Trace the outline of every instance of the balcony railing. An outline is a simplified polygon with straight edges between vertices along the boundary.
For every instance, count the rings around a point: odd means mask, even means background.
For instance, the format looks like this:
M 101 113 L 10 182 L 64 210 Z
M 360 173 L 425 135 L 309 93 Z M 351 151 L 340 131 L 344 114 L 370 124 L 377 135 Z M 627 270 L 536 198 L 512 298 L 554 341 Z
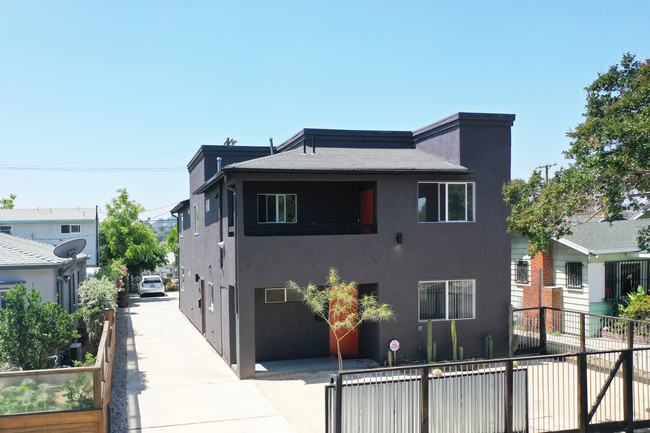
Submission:
M 302 236 L 325 235 L 348 235 L 371 234 L 377 233 L 377 224 L 347 223 L 307 224 L 285 223 L 270 223 L 264 224 L 248 225 L 244 228 L 246 236 Z

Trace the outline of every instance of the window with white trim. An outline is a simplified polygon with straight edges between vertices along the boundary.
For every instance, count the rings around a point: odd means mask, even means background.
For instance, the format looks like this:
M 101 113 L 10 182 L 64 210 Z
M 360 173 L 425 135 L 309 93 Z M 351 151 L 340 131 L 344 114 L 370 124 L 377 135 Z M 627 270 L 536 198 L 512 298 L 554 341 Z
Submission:
M 419 321 L 436 320 L 444 320 L 471 319 L 475 318 L 475 280 L 449 280 L 447 281 L 424 281 L 418 283 L 419 307 Z
M 517 260 L 516 263 L 516 269 L 515 282 L 519 284 L 527 284 L 529 281 L 529 265 L 527 261 L 523 260 Z
M 473 222 L 475 218 L 474 202 L 475 204 L 475 186 L 473 182 L 418 182 L 418 221 L 422 223 L 437 222 Z
M 297 302 L 302 301 L 302 295 L 297 291 L 292 289 L 282 288 L 270 288 L 265 290 L 265 303 L 274 303 Z
M 565 262 L 566 280 L 566 284 L 567 288 L 576 289 L 582 289 L 582 262 Z
M 0 233 L 11 235 L 13 235 L 12 228 L 12 226 L 10 225 L 1 225 L 0 228 Z
M 180 213 L 179 233 L 179 237 L 183 237 L 184 235 L 184 213 Z
M 181 291 L 185 291 L 185 270 L 182 266 L 181 269 L 181 280 L 180 289 Z
M 297 202 L 297 198 L 296 194 L 258 194 L 258 223 L 295 223 L 297 220 L 296 216 Z
M 214 284 L 210 283 L 209 285 L 210 299 L 209 309 L 210 311 L 214 311 L 214 295 L 215 297 L 214 288 Z
M 62 224 L 61 227 L 61 233 L 80 233 L 80 225 L 76 224 Z

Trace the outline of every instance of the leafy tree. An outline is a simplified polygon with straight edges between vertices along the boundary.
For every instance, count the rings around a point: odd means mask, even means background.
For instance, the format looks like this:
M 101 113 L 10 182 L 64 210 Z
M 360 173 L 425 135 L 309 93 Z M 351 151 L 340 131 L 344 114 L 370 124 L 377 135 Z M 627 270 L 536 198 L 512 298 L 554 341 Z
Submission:
M 3 297 L 7 305 L 0 310 L 0 358 L 15 366 L 28 370 L 49 368 L 55 365 L 53 357 L 75 338 L 79 337 L 74 325 L 73 316 L 65 312 L 60 305 L 52 302 L 42 302 L 42 294 L 33 288 L 29 292 L 26 284 L 19 284 Z
M 339 369 L 342 370 L 342 356 L 340 346 L 340 342 L 360 325 L 365 322 L 377 322 L 391 319 L 395 317 L 391 307 L 387 304 L 379 304 L 374 295 L 365 295 L 358 300 L 358 285 L 354 282 L 348 282 L 341 281 L 338 270 L 331 267 L 325 289 L 310 283 L 304 288 L 292 281 L 287 282 L 287 289 L 294 290 L 300 293 L 304 302 L 312 311 L 326 322 L 331 330 L 336 340 L 339 365 Z
M 117 197 L 113 198 L 111 204 L 107 204 L 107 217 L 100 225 L 100 266 L 110 266 L 111 262 L 118 261 L 124 264 L 128 269 L 130 277 L 141 275 L 144 271 L 152 271 L 158 266 L 166 262 L 166 248 L 158 244 L 151 228 L 139 221 L 138 216 L 145 209 L 134 201 L 130 200 L 126 189 L 119 189 Z
M 528 181 L 514 180 L 504 187 L 504 198 L 506 203 L 512 206 L 512 214 L 508 219 L 509 231 L 521 232 L 531 242 L 530 255 L 546 249 L 551 240 L 571 234 L 572 227 L 602 214 L 607 221 L 617 220 L 625 210 L 649 210 L 650 206 L 647 199 L 650 194 L 650 79 L 650 59 L 643 62 L 635 61 L 635 56 L 628 53 L 623 56 L 620 64 L 614 65 L 586 88 L 587 94 L 585 121 L 567 134 L 572 140 L 570 149 L 563 153 L 570 162 L 567 168 L 561 168 L 549 182 L 543 182 L 540 171 L 535 171 Z M 646 250 L 650 244 L 650 232 L 647 228 L 639 233 L 639 245 Z
M 177 266 L 178 262 L 178 230 L 176 225 L 174 225 L 169 234 L 167 240 L 167 246 L 172 253 L 173 251 L 175 259 L 172 266 Z
M 14 207 L 14 201 L 17 197 L 16 195 L 12 194 L 11 193 L 9 199 L 4 198 L 0 199 L 0 209 L 13 209 Z

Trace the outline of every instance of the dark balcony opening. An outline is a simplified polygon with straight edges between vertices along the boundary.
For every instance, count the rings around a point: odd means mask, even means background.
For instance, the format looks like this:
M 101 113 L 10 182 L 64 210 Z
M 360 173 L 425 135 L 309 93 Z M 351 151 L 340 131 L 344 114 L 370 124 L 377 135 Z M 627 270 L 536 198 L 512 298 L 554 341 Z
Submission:
M 284 236 L 372 234 L 377 232 L 376 211 L 376 182 L 323 182 L 307 181 L 305 182 L 244 182 L 244 226 L 246 236 Z

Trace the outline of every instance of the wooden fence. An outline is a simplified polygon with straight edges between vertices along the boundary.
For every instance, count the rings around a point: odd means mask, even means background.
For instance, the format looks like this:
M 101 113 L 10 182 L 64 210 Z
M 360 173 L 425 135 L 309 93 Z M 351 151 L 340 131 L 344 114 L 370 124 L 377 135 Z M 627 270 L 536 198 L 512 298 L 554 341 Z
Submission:
M 10 433 L 43 432 L 41 431 L 57 432 L 110 433 L 110 411 L 111 383 L 115 350 L 115 312 L 106 310 L 103 331 L 94 366 L 11 372 L 0 373 L 0 389 L 12 386 L 19 388 L 31 387 L 41 395 L 41 411 L 37 408 L 7 415 L 0 415 L 0 431 Z M 76 393 L 67 398 L 61 389 L 71 383 Z M 75 406 L 79 408 L 71 410 Z

